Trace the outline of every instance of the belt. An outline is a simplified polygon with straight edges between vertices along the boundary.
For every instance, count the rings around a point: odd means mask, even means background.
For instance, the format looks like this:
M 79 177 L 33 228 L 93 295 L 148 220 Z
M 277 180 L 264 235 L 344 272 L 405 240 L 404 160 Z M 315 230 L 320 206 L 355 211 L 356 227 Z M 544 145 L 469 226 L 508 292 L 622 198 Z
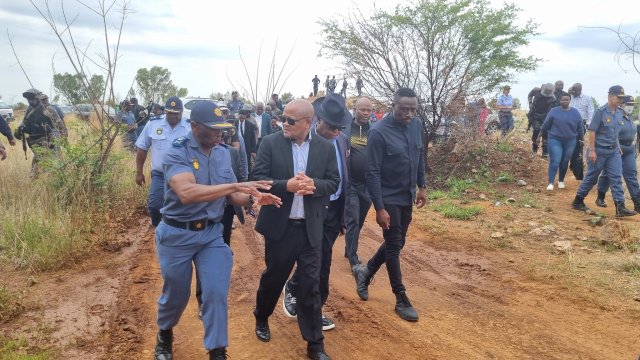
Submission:
M 629 146 L 633 144 L 633 140 L 631 141 L 619 141 L 619 144 L 625 146 Z
M 609 150 L 618 148 L 618 145 L 614 145 L 606 146 L 596 145 L 597 148 L 608 149 L 609 149 Z
M 187 229 L 193 231 L 201 231 L 205 229 L 209 225 L 214 225 L 215 221 L 210 220 L 205 218 L 205 219 L 183 222 L 171 219 L 164 216 L 163 215 L 162 219 L 166 224 L 176 228 Z
M 288 219 L 288 224 L 292 226 L 298 227 L 302 227 L 306 225 L 306 220 L 304 219 Z

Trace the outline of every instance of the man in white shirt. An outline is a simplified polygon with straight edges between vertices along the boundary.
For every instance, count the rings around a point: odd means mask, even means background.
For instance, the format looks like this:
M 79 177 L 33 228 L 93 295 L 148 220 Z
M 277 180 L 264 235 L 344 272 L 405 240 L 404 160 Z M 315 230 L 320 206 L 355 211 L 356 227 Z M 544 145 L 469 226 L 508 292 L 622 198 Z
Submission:
M 580 114 L 586 127 L 588 127 L 590 123 L 593 116 L 594 111 L 594 107 L 593 102 L 591 97 L 585 94 L 582 94 L 582 85 L 579 83 L 575 83 L 571 88 L 569 92 L 571 96 L 570 107 L 576 108 Z

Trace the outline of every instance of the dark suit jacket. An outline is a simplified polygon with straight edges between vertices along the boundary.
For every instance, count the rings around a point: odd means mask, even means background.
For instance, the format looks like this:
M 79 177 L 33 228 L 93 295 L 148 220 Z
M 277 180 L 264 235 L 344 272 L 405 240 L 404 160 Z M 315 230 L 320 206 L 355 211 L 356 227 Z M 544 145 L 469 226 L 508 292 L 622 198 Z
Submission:
M 342 178 L 342 196 L 346 196 L 346 192 L 349 187 L 348 158 L 350 147 L 349 139 L 346 134 L 341 132 L 336 139 L 338 147 L 338 151 L 340 155 L 340 159 Z M 321 136 L 317 134 L 316 127 L 315 125 L 312 130 L 312 136 L 316 136 L 321 137 Z M 328 141 L 333 145 L 332 141 L 326 140 Z M 335 147 L 334 150 L 335 153 Z
M 268 239 L 282 239 L 284 235 L 291 210 L 294 194 L 286 190 L 287 181 L 294 176 L 293 154 L 291 140 L 285 138 L 281 131 L 262 138 L 253 173 L 255 180 L 274 180 L 270 192 L 281 198 L 283 203 L 279 209 L 274 206 L 262 206 L 256 224 L 256 230 Z M 325 209 L 328 203 L 330 195 L 336 192 L 340 181 L 334 145 L 321 137 L 311 135 L 309 154 L 306 170 L 306 175 L 314 179 L 316 189 L 313 195 L 304 196 L 304 206 L 307 234 L 312 246 L 321 246 Z
M 244 123 L 244 131 L 242 134 L 245 144 L 245 150 L 247 154 L 248 159 L 250 159 L 250 153 L 256 153 L 256 147 L 257 141 L 255 133 L 255 128 L 254 124 L 249 121 L 245 120 Z M 240 121 L 236 121 L 236 127 L 239 134 L 240 132 Z

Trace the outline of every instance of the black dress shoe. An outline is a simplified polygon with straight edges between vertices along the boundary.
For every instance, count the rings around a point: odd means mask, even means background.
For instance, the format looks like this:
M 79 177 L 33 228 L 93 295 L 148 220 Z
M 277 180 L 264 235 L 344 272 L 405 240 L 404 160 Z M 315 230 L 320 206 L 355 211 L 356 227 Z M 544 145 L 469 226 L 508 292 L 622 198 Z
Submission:
M 172 333 L 172 328 L 167 330 L 160 330 L 157 335 L 157 342 L 154 355 L 154 360 L 173 360 L 172 351 L 172 342 L 173 338 Z
M 323 351 L 314 352 L 310 351 L 307 351 L 307 356 L 309 359 L 318 360 L 331 360 L 331 358 Z
M 228 354 L 227 356 L 226 348 L 222 347 L 223 348 L 218 348 L 214 349 L 209 352 L 209 360 L 224 360 L 228 359 Z
M 255 332 L 257 337 L 260 341 L 267 342 L 269 342 L 271 337 L 270 331 L 269 327 L 268 322 L 260 323 L 261 322 L 256 322 Z

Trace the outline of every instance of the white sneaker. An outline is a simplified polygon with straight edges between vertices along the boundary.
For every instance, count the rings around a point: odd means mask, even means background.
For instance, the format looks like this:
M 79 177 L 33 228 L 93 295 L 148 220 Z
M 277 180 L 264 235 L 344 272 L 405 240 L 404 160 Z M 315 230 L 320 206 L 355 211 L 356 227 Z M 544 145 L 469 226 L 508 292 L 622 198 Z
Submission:
M 558 188 L 561 189 L 565 189 L 565 185 L 564 182 L 559 182 L 558 184 Z
M 549 184 L 546 189 L 548 191 L 552 191 L 554 189 L 554 185 L 553 184 Z

